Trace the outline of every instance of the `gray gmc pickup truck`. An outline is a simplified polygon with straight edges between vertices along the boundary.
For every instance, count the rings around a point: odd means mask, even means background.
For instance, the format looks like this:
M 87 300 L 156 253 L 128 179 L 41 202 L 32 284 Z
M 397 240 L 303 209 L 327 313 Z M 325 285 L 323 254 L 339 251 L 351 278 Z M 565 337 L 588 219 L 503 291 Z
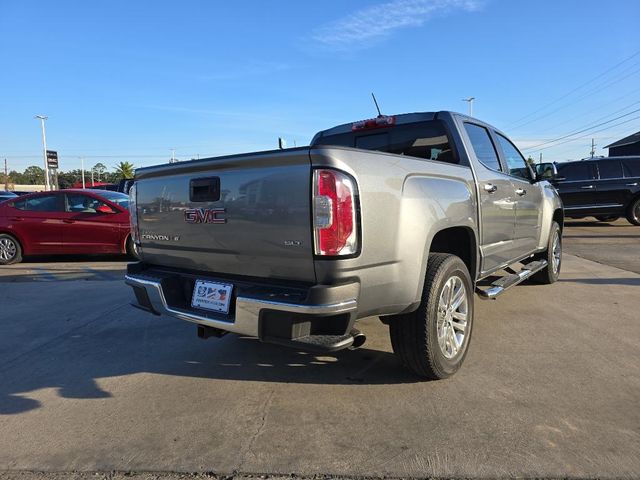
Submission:
M 549 284 L 556 281 L 560 272 L 563 211 L 557 192 L 548 182 L 539 178 L 505 134 L 476 119 L 455 113 L 443 111 L 384 116 L 342 125 L 318 133 L 307 147 L 219 157 L 138 169 L 130 195 L 132 238 L 141 261 L 129 265 L 125 281 L 135 290 L 135 306 L 155 314 L 166 314 L 195 323 L 201 339 L 232 332 L 300 349 L 325 352 L 362 346 L 366 337 L 354 327 L 358 319 L 376 315 L 389 327 L 392 347 L 402 363 L 422 378 L 441 379 L 454 374 L 465 359 L 473 327 L 474 293 L 489 300 L 526 279 Z

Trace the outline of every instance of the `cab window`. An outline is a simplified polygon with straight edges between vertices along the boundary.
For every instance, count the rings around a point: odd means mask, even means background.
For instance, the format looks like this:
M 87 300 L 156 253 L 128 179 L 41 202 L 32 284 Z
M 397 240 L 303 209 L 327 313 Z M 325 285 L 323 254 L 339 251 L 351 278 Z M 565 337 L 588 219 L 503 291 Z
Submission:
M 567 181 L 574 181 L 589 180 L 593 179 L 592 169 L 590 163 L 577 161 L 577 162 L 561 163 L 557 164 L 558 177 L 563 177 Z
M 495 133 L 505 158 L 507 165 L 509 174 L 518 177 L 528 180 L 530 179 L 530 175 L 526 160 L 524 158 L 514 145 L 506 138 L 500 134 Z
M 498 171 L 501 170 L 500 165 L 496 151 L 487 129 L 478 125 L 469 123 L 465 123 L 465 128 L 470 140 L 476 156 L 481 163 L 490 169 Z

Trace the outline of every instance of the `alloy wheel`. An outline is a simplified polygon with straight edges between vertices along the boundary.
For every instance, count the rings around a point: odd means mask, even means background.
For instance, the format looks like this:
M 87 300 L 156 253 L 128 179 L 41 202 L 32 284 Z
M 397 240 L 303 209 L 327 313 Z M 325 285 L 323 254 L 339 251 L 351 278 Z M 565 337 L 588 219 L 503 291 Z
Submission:
M 17 247 L 14 241 L 8 238 L 0 239 L 0 259 L 6 261 L 12 260 L 15 256 L 17 252 Z
M 466 339 L 466 335 L 468 315 L 468 303 L 467 292 L 464 284 L 461 278 L 457 276 L 453 276 L 448 279 L 443 288 L 439 298 L 437 320 L 437 337 L 439 346 L 442 353 L 447 359 L 452 359 L 461 351 Z

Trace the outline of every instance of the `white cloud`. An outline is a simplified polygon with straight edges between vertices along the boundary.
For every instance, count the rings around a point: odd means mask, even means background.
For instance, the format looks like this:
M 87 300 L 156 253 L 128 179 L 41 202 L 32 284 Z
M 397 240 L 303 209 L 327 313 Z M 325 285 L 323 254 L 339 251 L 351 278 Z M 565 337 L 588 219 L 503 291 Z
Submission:
M 369 46 L 372 42 L 389 36 L 398 29 L 409 27 L 419 27 L 436 15 L 442 15 L 459 10 L 468 12 L 478 10 L 482 4 L 482 0 L 395 0 L 359 10 L 341 19 L 320 27 L 314 31 L 311 37 L 316 43 L 329 49 L 363 48 Z

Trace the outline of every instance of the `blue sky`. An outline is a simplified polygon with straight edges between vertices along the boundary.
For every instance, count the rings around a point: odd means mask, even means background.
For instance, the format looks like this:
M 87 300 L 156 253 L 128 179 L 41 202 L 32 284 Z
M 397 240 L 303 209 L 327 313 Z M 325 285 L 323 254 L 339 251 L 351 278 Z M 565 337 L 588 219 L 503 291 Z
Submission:
M 168 161 L 173 147 L 179 159 L 275 148 L 278 135 L 297 145 L 307 144 L 318 129 L 376 115 L 369 93 L 375 91 L 384 114 L 446 109 L 467 112 L 462 97 L 475 96 L 474 115 L 502 129 L 525 149 L 622 115 L 620 119 L 586 131 L 583 138 L 524 151 L 551 161 L 586 157 L 593 136 L 600 154 L 604 145 L 640 129 L 640 95 L 640 1 L 481 0 L 285 1 L 125 1 L 93 2 L 0 0 L 0 93 L 0 159 L 7 157 L 11 170 L 42 163 L 39 125 L 33 115 L 47 114 L 48 148 L 58 150 L 62 171 L 80 167 L 79 156 L 87 156 L 86 165 L 102 162 L 110 168 L 123 159 L 140 166 Z

